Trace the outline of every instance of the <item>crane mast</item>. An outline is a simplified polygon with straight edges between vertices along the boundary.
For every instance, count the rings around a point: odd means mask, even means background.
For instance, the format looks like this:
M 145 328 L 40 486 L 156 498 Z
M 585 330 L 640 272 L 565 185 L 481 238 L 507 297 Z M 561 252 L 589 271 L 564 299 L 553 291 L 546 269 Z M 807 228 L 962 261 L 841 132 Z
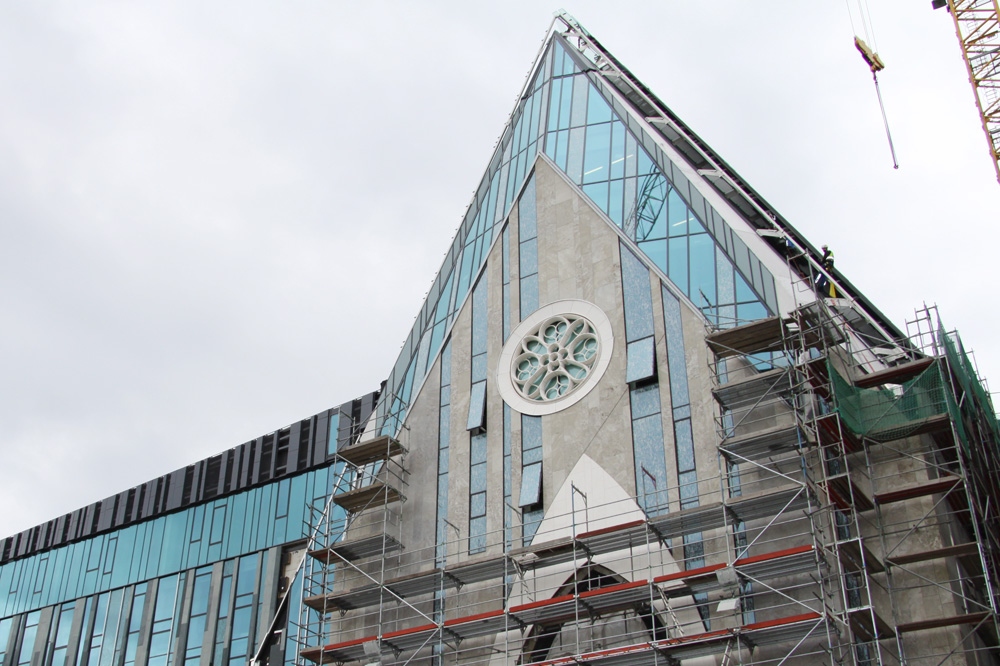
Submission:
M 984 131 L 987 136 L 989 148 L 997 178 L 1000 183 L 1000 2 L 996 0 L 947 0 L 949 11 L 955 23 L 956 31 L 973 88 Z

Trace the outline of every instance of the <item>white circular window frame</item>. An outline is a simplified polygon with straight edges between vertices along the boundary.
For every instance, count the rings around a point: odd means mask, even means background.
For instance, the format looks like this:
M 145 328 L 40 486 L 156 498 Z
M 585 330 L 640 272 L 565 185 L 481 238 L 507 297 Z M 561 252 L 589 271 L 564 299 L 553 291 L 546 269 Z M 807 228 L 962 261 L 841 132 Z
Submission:
M 531 314 L 512 331 L 499 356 L 496 374 L 498 390 L 503 400 L 522 414 L 541 416 L 556 413 L 582 400 L 599 382 L 610 363 L 614 344 L 614 338 L 611 323 L 604 311 L 596 305 L 587 301 L 570 299 L 553 302 L 543 306 Z M 520 344 L 524 337 L 535 332 L 549 318 L 562 315 L 575 315 L 587 319 L 593 326 L 598 338 L 599 346 L 597 360 L 585 379 L 575 390 L 557 399 L 545 401 L 530 400 L 522 395 L 513 382 L 512 375 L 513 360 L 520 354 Z

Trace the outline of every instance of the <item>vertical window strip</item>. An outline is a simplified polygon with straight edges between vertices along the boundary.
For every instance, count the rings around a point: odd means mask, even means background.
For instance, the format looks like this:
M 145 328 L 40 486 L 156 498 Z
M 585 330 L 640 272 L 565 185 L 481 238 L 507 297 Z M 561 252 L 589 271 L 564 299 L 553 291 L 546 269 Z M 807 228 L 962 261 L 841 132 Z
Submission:
M 512 447 L 511 443 L 512 437 L 512 409 L 504 402 L 503 407 L 503 490 L 504 506 L 503 510 L 504 520 L 504 548 L 505 552 L 513 547 L 512 522 Z
M 659 384 L 655 377 L 642 385 L 630 387 L 631 425 L 633 445 L 634 474 L 637 498 L 640 505 L 648 514 L 654 515 L 668 511 L 666 455 L 659 394 Z M 626 338 L 629 343 L 653 337 L 654 333 L 649 271 L 641 262 L 624 244 L 620 242 L 621 274 L 626 326 Z
M 543 455 L 542 417 L 538 416 L 532 416 L 521 414 L 521 474 L 523 478 L 525 468 L 535 463 L 541 463 Z M 524 510 L 521 517 L 522 521 L 522 546 L 529 546 L 537 531 L 544 514 L 544 507 L 534 509 Z
M 502 303 L 503 311 L 502 315 L 503 319 L 502 340 L 505 344 L 509 336 L 511 327 L 510 306 L 510 283 L 511 279 L 510 264 L 510 228 L 508 224 L 503 230 L 501 239 L 502 251 Z
M 438 566 L 444 566 L 446 559 L 448 536 L 447 524 L 448 512 L 448 484 L 450 441 L 450 405 L 451 383 L 451 344 L 450 339 L 443 349 L 440 366 L 440 394 L 437 495 L 436 541 L 437 545 L 436 559 Z
M 8 643 L 14 618 L 10 617 L 0 619 L 0 664 L 6 663 L 5 659 L 8 649 Z
M 33 648 L 41 615 L 41 611 L 34 611 L 26 616 L 24 629 L 21 633 L 21 637 L 16 666 L 26 666 L 31 663 Z
M 668 371 L 673 407 L 673 423 L 680 495 L 682 509 L 700 506 L 700 493 L 696 467 L 696 460 L 690 414 L 690 400 L 680 302 L 666 287 L 661 285 L 668 364 Z M 684 559 L 686 568 L 697 568 L 705 565 L 704 546 L 701 532 L 684 536 Z M 693 596 L 698 604 L 698 610 L 707 628 L 709 627 L 709 609 L 706 604 L 707 594 L 697 594 Z
M 136 658 L 145 605 L 145 600 L 148 587 L 147 582 L 136 585 L 127 622 L 127 631 L 125 637 L 125 645 L 124 666 L 134 666 Z
M 470 410 L 468 424 L 471 432 L 470 439 L 469 527 L 469 553 L 483 552 L 486 546 L 487 462 L 486 456 L 487 438 L 485 430 L 488 320 L 488 276 L 484 273 L 475 287 L 472 295 L 471 377 Z
M 538 308 L 539 298 L 537 240 L 537 216 L 535 182 L 533 174 L 524 189 L 522 196 L 518 203 L 519 237 L 519 320 L 523 319 Z

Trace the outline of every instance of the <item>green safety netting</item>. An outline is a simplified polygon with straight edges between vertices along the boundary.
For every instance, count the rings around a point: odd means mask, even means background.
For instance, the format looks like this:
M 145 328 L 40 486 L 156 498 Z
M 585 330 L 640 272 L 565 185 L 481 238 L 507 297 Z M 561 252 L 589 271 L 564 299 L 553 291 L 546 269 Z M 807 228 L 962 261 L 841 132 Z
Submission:
M 949 401 L 950 393 L 943 379 L 939 364 L 934 363 L 918 376 L 895 389 L 885 388 L 860 388 L 854 386 L 840 375 L 828 361 L 827 366 L 834 394 L 835 407 L 846 426 L 855 434 L 877 441 L 886 442 L 908 436 L 926 424 L 928 420 L 943 414 L 957 414 L 952 409 L 953 401 Z
M 995 442 L 1000 442 L 1000 433 L 991 397 L 979 380 L 978 375 L 957 334 L 948 335 L 938 320 L 938 343 L 944 350 L 951 370 L 962 393 L 973 400 L 987 418 L 976 420 L 982 420 L 983 424 L 991 429 Z M 957 420 L 963 441 L 968 442 L 962 422 L 962 418 Z M 953 413 L 958 414 L 958 408 L 957 403 Z M 963 406 L 972 407 L 966 404 L 963 399 Z

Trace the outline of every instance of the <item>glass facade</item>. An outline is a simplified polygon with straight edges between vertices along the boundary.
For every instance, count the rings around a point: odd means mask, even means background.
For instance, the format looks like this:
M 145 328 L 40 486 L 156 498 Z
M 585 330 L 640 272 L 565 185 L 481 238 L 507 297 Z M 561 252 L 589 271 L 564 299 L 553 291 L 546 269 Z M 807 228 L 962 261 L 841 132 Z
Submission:
M 266 598 L 265 590 L 274 591 L 279 572 L 274 562 L 280 547 L 217 562 L 211 566 L 160 577 L 0 620 L 0 658 L 18 666 L 40 663 L 49 666 L 72 664 L 76 666 L 168 666 L 201 663 L 203 651 L 215 649 L 213 663 L 246 664 L 254 649 L 264 620 L 270 622 L 273 606 Z
M 395 432 L 426 372 L 484 262 L 495 232 L 502 224 L 539 151 L 544 153 L 712 322 L 722 327 L 767 316 L 778 309 L 774 277 L 662 151 L 636 114 L 612 94 L 606 82 L 555 35 L 514 112 L 439 273 L 396 362 L 379 405 L 379 415 L 387 420 L 382 432 Z M 522 229 L 520 233 L 520 311 L 522 318 L 538 306 L 537 245 L 523 246 L 533 236 Z M 521 227 L 528 207 L 534 220 L 533 179 L 528 178 L 520 205 Z

